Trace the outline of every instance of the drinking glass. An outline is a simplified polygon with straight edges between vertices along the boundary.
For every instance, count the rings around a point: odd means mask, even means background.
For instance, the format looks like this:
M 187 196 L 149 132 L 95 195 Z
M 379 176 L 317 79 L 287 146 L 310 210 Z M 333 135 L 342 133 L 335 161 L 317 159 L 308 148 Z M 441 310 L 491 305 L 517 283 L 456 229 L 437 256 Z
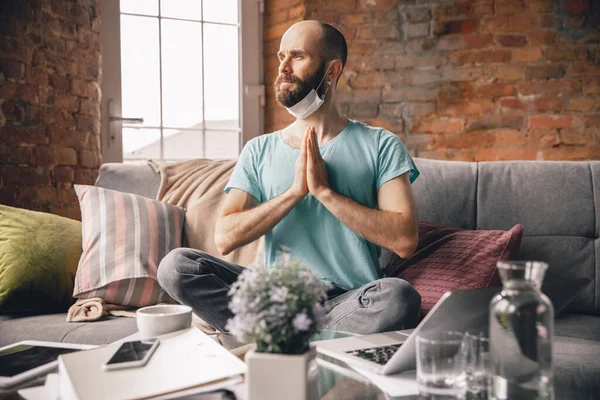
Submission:
M 436 334 L 426 334 L 417 336 L 417 344 L 416 349 L 417 357 L 417 380 L 421 399 L 464 399 L 466 395 L 466 348 L 463 333 L 455 332 L 443 332 Z
M 466 358 L 466 365 L 465 369 L 466 373 L 467 389 L 470 399 L 488 399 L 488 387 L 490 376 L 490 357 L 489 338 L 483 333 L 476 334 L 472 333 L 465 334 Z

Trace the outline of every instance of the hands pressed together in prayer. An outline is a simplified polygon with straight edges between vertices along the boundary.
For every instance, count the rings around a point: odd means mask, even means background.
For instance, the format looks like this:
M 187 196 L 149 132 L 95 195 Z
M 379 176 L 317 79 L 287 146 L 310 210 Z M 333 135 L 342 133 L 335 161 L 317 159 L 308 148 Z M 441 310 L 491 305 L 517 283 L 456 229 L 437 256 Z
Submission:
M 300 153 L 296 162 L 295 169 L 295 176 L 291 189 L 294 193 L 302 198 L 308 193 L 318 199 L 320 195 L 329 189 L 326 170 L 325 163 L 320 153 L 316 133 L 314 127 L 308 127 L 305 132 L 300 148 Z

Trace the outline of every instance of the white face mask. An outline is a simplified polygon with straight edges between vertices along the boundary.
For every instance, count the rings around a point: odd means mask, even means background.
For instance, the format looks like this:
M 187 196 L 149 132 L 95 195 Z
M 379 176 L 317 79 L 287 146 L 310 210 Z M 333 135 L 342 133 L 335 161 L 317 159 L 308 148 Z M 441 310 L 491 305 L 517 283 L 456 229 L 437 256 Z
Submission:
M 308 117 L 320 108 L 323 103 L 330 86 L 331 86 L 331 81 L 327 81 L 328 86 L 324 94 L 322 99 L 318 96 L 317 92 L 314 88 L 301 100 L 297 103 L 291 107 L 286 107 L 286 110 L 292 115 L 297 118 L 304 119 Z M 329 69 L 329 66 L 325 73 L 323 78 L 319 84 L 316 89 L 320 87 Z

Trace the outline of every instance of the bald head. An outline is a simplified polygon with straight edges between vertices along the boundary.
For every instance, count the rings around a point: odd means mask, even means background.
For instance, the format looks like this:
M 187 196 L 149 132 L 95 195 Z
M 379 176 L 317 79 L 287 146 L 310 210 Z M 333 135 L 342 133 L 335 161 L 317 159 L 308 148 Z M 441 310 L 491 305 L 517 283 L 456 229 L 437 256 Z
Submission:
M 312 20 L 308 20 L 299 22 L 291 26 L 285 33 L 282 38 L 282 47 L 285 41 L 303 41 L 306 47 L 314 51 L 322 58 L 323 62 L 328 62 L 332 60 L 337 59 L 342 62 L 342 68 L 345 66 L 347 57 L 347 44 L 345 39 L 341 32 L 331 25 L 320 21 Z

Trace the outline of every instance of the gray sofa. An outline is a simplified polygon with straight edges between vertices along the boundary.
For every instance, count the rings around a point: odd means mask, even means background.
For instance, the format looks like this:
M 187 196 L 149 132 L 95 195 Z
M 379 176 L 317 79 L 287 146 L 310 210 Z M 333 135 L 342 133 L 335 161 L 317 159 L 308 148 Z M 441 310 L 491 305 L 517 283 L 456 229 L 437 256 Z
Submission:
M 516 258 L 547 261 L 550 266 L 543 288 L 553 301 L 568 294 L 560 291 L 561 284 L 585 277 L 590 282 L 576 294 L 557 318 L 555 324 L 554 358 L 556 399 L 600 399 L 600 258 L 600 214 L 600 162 L 546 162 L 528 161 L 471 163 L 415 159 L 422 174 L 413 186 L 419 210 L 420 219 L 436 224 L 469 229 L 509 229 L 517 223 L 524 224 L 525 230 L 521 248 Z M 0 345 L 27 339 L 45 340 L 94 344 L 105 344 L 130 334 L 136 331 L 135 321 L 127 318 L 111 318 L 91 323 L 66 323 L 64 314 L 30 316 L 0 315 Z M 161 178 L 147 165 L 106 164 L 102 167 L 100 176 L 96 185 L 155 198 Z

